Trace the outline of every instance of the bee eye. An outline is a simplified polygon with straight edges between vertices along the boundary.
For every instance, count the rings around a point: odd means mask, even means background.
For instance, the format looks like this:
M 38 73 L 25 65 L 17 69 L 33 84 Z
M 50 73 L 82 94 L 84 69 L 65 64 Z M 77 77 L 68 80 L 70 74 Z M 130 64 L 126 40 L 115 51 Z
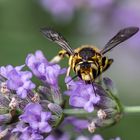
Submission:
M 79 53 L 80 57 L 81 57 L 86 60 L 87 60 L 91 58 L 95 55 L 95 51 L 91 48 L 83 48 L 82 51 L 81 49 Z

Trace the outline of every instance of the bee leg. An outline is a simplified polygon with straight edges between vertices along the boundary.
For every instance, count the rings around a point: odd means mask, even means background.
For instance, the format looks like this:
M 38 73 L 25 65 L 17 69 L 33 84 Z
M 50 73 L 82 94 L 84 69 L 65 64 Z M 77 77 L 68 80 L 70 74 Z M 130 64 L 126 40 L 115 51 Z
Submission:
M 97 78 L 97 83 L 101 85 L 102 85 L 102 75 L 100 74 Z
M 70 65 L 67 70 L 66 77 L 69 77 L 71 68 Z M 67 89 L 69 89 L 69 87 L 68 83 L 66 83 Z
M 65 50 L 60 50 L 62 51 L 59 51 L 58 55 L 53 58 L 50 62 L 56 64 L 54 63 L 59 63 L 65 56 L 69 56 Z
M 92 82 L 92 85 L 95 96 L 97 96 L 97 92 L 96 91 L 94 82 Z
M 60 62 L 62 58 L 63 57 L 61 57 L 58 55 L 54 57 L 50 62 L 55 64 Z
M 66 76 L 67 78 L 70 74 L 71 67 L 69 66 L 67 70 Z

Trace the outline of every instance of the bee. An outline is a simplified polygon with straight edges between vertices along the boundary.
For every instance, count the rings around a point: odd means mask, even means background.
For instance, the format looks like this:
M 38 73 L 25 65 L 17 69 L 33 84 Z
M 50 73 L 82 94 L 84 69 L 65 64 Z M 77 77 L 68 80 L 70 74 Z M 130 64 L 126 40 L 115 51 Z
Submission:
M 71 69 L 77 74 L 72 78 L 78 77 L 83 80 L 88 84 L 94 83 L 97 77 L 98 77 L 110 67 L 113 62 L 113 59 L 108 57 L 104 55 L 111 50 L 119 44 L 123 42 L 131 37 L 139 31 L 139 28 L 137 27 L 129 27 L 122 29 L 112 38 L 109 41 L 101 50 L 96 47 L 97 46 L 89 45 L 82 45 L 81 47 L 74 49 L 72 49 L 64 37 L 57 32 L 49 28 L 48 28 L 44 27 L 46 28 L 41 28 L 41 31 L 46 38 L 56 43 L 60 46 L 62 50 L 58 53 L 58 55 L 54 57 L 51 61 L 53 63 L 57 63 L 63 58 L 66 56 L 69 58 L 69 67 L 68 67 L 66 76 L 69 76 L 70 74 Z

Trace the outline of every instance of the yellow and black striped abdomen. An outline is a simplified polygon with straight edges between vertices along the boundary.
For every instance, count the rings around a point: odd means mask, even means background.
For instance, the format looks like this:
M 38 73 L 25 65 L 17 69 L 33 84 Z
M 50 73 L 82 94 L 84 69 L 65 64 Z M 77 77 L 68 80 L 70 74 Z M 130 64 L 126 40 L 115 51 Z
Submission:
M 96 76 L 98 76 L 108 69 L 113 62 L 113 59 L 109 59 L 105 56 L 103 57 L 102 57 L 99 64 L 98 75 Z

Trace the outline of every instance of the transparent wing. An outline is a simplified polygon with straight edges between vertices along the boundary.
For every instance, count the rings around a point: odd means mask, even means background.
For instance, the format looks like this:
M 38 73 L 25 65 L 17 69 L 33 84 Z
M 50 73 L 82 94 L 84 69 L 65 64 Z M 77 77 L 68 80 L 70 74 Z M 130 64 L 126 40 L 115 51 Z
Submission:
M 139 31 L 139 28 L 137 27 L 127 27 L 129 28 L 125 28 L 121 30 L 110 40 L 109 41 L 101 51 L 102 54 L 104 54 L 109 51 L 115 47 L 119 44 L 123 42 L 131 37 Z
M 40 29 L 42 30 L 41 31 L 45 37 L 51 41 L 52 41 L 58 44 L 62 49 L 66 50 L 69 54 L 73 54 L 74 52 L 67 42 L 62 35 L 61 35 L 55 31 L 49 28 L 45 27 Z

